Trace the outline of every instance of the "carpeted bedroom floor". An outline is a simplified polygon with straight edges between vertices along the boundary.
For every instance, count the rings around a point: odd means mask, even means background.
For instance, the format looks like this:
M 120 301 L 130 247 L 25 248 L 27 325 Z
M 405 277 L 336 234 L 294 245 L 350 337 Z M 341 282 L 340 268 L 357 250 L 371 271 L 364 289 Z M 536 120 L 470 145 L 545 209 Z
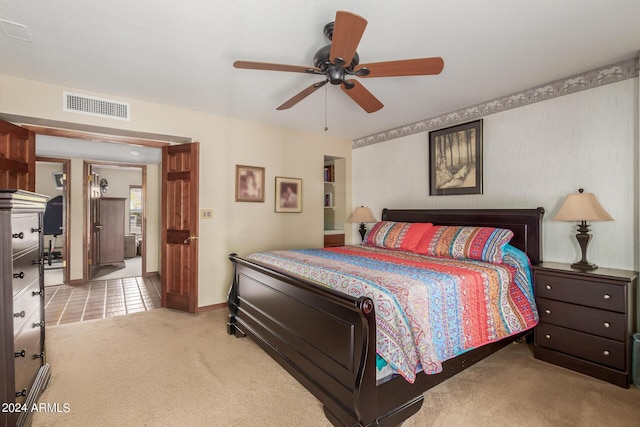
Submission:
M 192 315 L 162 308 L 130 315 L 56 326 L 47 329 L 47 353 L 52 371 L 51 383 L 39 402 L 68 404 L 69 412 L 36 413 L 33 422 L 33 427 L 140 426 L 329 426 L 319 402 L 249 339 L 237 339 L 226 334 L 226 308 Z M 640 388 L 625 389 L 534 359 L 527 344 L 512 344 L 455 377 L 426 392 L 423 408 L 405 423 L 404 427 L 447 426 L 635 426 L 640 425 Z

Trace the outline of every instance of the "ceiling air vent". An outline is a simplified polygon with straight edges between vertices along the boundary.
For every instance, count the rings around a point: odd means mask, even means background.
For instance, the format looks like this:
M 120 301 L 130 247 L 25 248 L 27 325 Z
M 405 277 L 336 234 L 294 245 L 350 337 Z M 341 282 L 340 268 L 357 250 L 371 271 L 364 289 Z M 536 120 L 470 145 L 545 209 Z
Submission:
M 125 102 L 116 101 L 85 95 L 81 95 L 68 92 L 63 92 L 63 111 L 68 112 L 75 112 L 97 116 L 129 121 L 130 119 L 130 104 Z

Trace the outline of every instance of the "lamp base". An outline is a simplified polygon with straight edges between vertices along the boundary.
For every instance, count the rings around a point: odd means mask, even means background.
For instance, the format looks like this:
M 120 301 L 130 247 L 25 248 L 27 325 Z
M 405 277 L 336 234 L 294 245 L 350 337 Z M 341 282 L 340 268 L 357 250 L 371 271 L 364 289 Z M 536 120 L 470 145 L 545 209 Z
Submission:
M 590 263 L 587 259 L 587 247 L 591 237 L 589 233 L 589 226 L 586 221 L 582 221 L 578 226 L 578 233 L 576 234 L 576 238 L 578 242 L 581 249 L 582 255 L 581 260 L 571 265 L 573 269 L 588 271 L 597 269 L 597 265 Z
M 360 233 L 362 242 L 363 242 L 367 231 L 365 223 L 361 223 L 360 225 L 359 232 Z
M 598 268 L 598 266 L 592 263 L 579 261 L 575 263 L 571 264 L 571 268 L 574 269 L 584 271 L 589 271 L 594 270 Z

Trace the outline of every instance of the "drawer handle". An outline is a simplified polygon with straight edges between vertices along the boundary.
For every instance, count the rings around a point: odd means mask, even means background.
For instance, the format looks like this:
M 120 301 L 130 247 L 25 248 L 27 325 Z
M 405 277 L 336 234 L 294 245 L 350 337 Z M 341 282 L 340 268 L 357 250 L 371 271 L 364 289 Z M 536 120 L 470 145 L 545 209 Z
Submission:
M 26 313 L 23 309 L 22 311 L 18 313 L 14 313 L 14 317 L 17 318 L 24 318 L 26 314 Z
M 604 352 L 603 350 L 603 355 L 605 356 L 609 356 L 610 354 L 610 352 L 606 350 Z
M 610 323 L 608 322 L 604 322 L 603 324 L 604 328 L 608 328 L 610 327 Z
M 44 290 L 39 290 L 41 291 L 32 291 L 32 296 L 40 296 L 44 295 Z
M 33 359 L 40 359 L 44 360 L 45 356 L 44 352 L 40 352 L 42 353 L 36 354 L 33 355 Z
M 545 287 L 547 290 L 551 290 L 552 288 L 552 286 L 547 284 Z
M 16 397 L 25 397 L 27 394 L 27 389 L 25 388 L 20 391 L 17 391 L 16 393 Z
M 545 312 L 547 314 L 551 314 L 551 311 L 548 309 L 546 309 Z
M 15 356 L 16 358 L 21 357 L 25 357 L 26 355 L 26 349 L 21 350 L 23 351 L 17 352 L 16 351 Z
M 13 278 L 19 279 L 23 279 L 24 277 L 24 272 L 22 271 L 19 273 L 13 273 Z
M 551 339 L 551 335 L 550 334 L 546 334 L 545 337 L 547 339 Z
M 24 237 L 24 233 L 22 232 L 18 233 L 16 233 L 12 234 L 13 239 L 14 238 L 23 239 Z
M 45 326 L 45 322 L 43 319 L 41 322 L 37 323 L 33 323 L 32 326 L 34 328 L 39 327 L 43 327 Z
M 611 296 L 608 294 L 604 294 L 603 297 L 603 299 L 607 300 L 611 299 Z
M 31 228 L 31 232 L 34 233 L 40 233 L 42 230 L 42 228 Z

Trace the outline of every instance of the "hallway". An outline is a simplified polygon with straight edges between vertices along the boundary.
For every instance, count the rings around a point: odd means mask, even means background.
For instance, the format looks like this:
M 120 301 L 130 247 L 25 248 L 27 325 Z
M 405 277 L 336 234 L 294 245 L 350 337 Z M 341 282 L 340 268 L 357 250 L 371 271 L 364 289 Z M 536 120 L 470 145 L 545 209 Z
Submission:
M 48 327 L 69 323 L 123 315 L 131 313 L 150 310 L 161 306 L 161 286 L 159 276 L 156 275 L 144 278 L 140 277 L 119 278 L 104 280 L 96 280 L 84 285 L 64 285 L 46 286 L 45 291 L 45 319 Z

